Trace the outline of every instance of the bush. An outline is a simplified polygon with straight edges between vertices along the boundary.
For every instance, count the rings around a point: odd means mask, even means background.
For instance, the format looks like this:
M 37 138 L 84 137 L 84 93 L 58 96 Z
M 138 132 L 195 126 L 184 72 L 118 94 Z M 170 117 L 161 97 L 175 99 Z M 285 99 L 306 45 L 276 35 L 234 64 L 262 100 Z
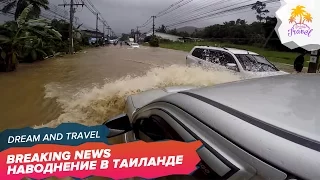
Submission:
M 152 37 L 149 43 L 151 47 L 159 47 L 159 39 L 156 37 Z
M 174 42 L 168 39 L 160 39 L 160 42 L 163 43 L 169 43 Z
M 151 36 L 148 36 L 144 38 L 144 42 L 150 42 L 151 38 Z

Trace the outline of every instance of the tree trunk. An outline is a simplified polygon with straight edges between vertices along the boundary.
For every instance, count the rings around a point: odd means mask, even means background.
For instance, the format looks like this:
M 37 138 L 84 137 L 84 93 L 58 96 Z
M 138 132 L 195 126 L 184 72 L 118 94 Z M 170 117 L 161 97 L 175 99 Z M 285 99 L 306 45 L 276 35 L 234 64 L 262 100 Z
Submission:
M 10 72 L 16 70 L 16 69 L 18 65 L 18 61 L 17 58 L 15 62 L 14 63 L 12 57 L 13 57 L 12 53 L 8 53 L 6 56 L 5 60 L 4 58 L 4 63 L 1 63 L 0 66 L 0 71 L 6 72 Z

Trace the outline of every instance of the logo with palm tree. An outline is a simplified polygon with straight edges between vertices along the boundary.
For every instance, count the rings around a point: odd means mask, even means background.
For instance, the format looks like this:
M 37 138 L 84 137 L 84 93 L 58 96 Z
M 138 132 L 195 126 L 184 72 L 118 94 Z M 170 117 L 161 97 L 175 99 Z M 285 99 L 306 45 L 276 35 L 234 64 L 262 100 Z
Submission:
M 307 23 L 311 24 L 313 19 L 311 14 L 305 10 L 305 6 L 299 5 L 296 6 L 296 7 L 292 9 L 290 18 L 289 19 L 289 23 L 294 25 L 292 27 L 292 28 L 288 30 L 288 36 L 290 37 L 296 35 L 305 35 L 309 37 L 310 37 L 311 33 L 313 30 L 307 24 Z

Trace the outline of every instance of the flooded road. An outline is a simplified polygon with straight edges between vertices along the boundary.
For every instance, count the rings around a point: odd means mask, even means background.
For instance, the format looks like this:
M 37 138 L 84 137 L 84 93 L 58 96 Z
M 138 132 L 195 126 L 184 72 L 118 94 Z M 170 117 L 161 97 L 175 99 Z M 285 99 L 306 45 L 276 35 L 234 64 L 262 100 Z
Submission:
M 1 91 L 0 112 L 1 116 L 0 131 L 7 129 L 29 127 L 39 128 L 42 127 L 55 127 L 62 123 L 72 122 L 79 123 L 90 126 L 102 124 L 105 120 L 121 113 L 124 111 L 126 97 L 130 95 L 151 89 L 179 85 L 205 86 L 239 80 L 239 77 L 227 71 L 219 71 L 205 70 L 199 67 L 186 67 L 185 62 L 186 53 L 178 51 L 156 48 L 142 47 L 139 49 L 128 49 L 126 46 L 122 47 L 112 47 L 104 47 L 88 49 L 75 55 L 51 59 L 31 64 L 21 64 L 16 72 L 0 74 L 0 93 Z M 124 142 L 122 138 L 113 138 L 108 141 L 113 144 Z M 94 177 L 89 179 L 106 179 Z
M 97 125 L 102 123 L 107 119 L 119 114 L 123 112 L 126 96 L 150 89 L 180 85 L 207 86 L 231 81 L 240 80 L 238 76 L 233 74 L 228 71 L 211 71 L 196 67 L 186 67 L 185 62 L 186 52 L 172 50 L 159 48 L 142 47 L 138 49 L 131 49 L 126 46 L 107 46 L 105 47 L 87 49 L 72 56 L 68 55 L 30 64 L 21 64 L 19 68 L 16 72 L 6 73 L 0 73 L 0 90 L 1 94 L 0 107 L 1 122 L 0 127 L 0 131 L 7 129 L 29 127 L 55 127 L 62 123 L 71 122 L 80 123 L 86 125 Z
M 106 79 L 113 80 L 133 73 L 138 75 L 153 67 L 166 64 L 179 64 L 184 63 L 184 53 L 180 52 L 160 49 L 150 49 L 144 48 L 131 50 L 124 47 L 100 47 L 102 48 L 90 49 L 73 56 L 67 56 L 60 58 L 51 59 L 31 64 L 21 64 L 18 71 L 10 73 L 0 73 L 0 82 L 1 102 L 0 100 L 1 118 L 0 131 L 10 128 L 20 128 L 30 126 L 45 124 L 54 119 L 58 118 L 61 113 L 61 108 L 55 99 L 44 98 L 54 92 L 46 92 L 46 88 L 56 88 L 55 91 L 61 90 L 65 94 L 69 93 L 73 94 L 78 91 L 85 88 L 90 88 L 95 85 L 100 85 L 104 83 Z
M 181 85 L 206 86 L 240 79 L 229 72 L 211 71 L 196 67 L 186 67 L 185 62 L 186 52 L 157 48 L 142 47 L 139 49 L 130 49 L 126 46 L 120 47 L 109 46 L 89 49 L 72 56 L 59 57 L 31 64 L 21 64 L 19 68 L 16 72 L 6 73 L 0 73 L 0 82 L 1 102 L 0 100 L 1 118 L 0 131 L 7 129 L 29 127 L 55 127 L 62 123 L 72 122 L 79 123 L 86 125 L 97 125 L 102 123 L 107 119 L 123 112 L 126 96 L 150 89 L 172 86 Z

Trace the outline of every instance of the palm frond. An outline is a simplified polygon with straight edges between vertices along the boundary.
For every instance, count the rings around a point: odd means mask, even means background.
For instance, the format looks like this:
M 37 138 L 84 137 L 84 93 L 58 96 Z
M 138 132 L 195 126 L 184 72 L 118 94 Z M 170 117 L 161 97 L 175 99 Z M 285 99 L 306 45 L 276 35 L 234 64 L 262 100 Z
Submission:
M 25 37 L 20 37 L 16 39 L 18 40 L 30 39 L 34 39 L 38 37 L 36 36 L 23 36 Z
M 31 4 L 27 6 L 22 12 L 18 18 L 17 21 L 18 26 L 22 26 L 27 20 L 28 15 L 33 8 L 33 4 L 32 6 Z
M 3 35 L 0 35 L 0 42 L 1 44 L 5 44 L 11 41 L 12 40 L 8 37 Z
M 54 36 L 56 38 L 61 39 L 62 37 L 62 36 L 59 32 L 54 29 L 49 29 L 49 31 L 48 32 Z
M 42 45 L 42 39 L 40 38 L 38 38 L 36 43 L 34 47 L 40 47 L 38 46 Z
M 31 4 L 35 5 L 36 6 L 41 7 L 47 10 L 50 8 L 48 7 L 49 1 L 47 0 L 29 0 Z
M 44 56 L 48 56 L 46 55 L 48 54 L 41 49 L 37 49 L 35 50 Z
M 43 31 L 37 29 L 32 27 L 27 27 L 27 29 L 28 31 L 33 33 L 34 34 L 41 37 L 49 37 L 49 35 Z
M 33 19 L 28 21 L 27 24 L 30 26 L 45 26 L 49 24 L 49 21 L 46 19 L 41 18 L 39 19 Z
M 25 0 L 18 0 L 17 3 L 15 13 L 15 20 L 17 20 L 20 15 L 27 6 L 29 5 L 27 1 Z
M 23 36 L 25 37 L 21 37 L 14 39 L 13 44 L 12 42 L 13 45 L 20 44 L 22 43 L 27 44 L 32 41 L 32 40 L 38 38 L 35 36 Z
M 38 5 L 34 4 L 31 5 L 33 5 L 33 9 L 32 10 L 29 14 L 30 19 L 39 18 L 41 13 L 41 9 Z

